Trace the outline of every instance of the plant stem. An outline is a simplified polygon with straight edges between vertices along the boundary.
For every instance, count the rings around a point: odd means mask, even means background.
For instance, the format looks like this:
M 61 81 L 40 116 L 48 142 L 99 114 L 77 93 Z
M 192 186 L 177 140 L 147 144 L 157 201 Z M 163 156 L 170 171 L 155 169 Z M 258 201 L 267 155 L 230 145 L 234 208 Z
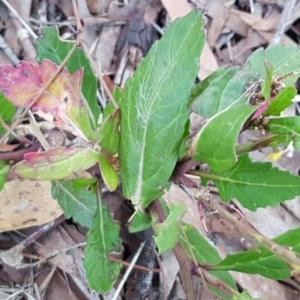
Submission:
M 262 235 L 253 228 L 251 227 L 242 220 L 238 220 L 235 216 L 226 210 L 217 200 L 212 197 L 203 197 L 200 191 L 196 189 L 192 189 L 191 191 L 195 200 L 197 200 L 213 211 L 217 211 L 220 216 L 225 220 L 231 224 L 240 231 L 250 236 L 267 249 L 279 257 L 288 264 L 291 269 L 292 274 L 296 274 L 300 275 L 300 257 L 297 253 L 292 251 L 283 246 L 278 244 Z
M 239 145 L 236 146 L 236 151 L 237 155 L 238 155 L 260 149 L 267 147 L 273 141 L 278 137 L 282 136 L 278 134 L 279 135 L 274 135 L 262 138 L 253 142 L 251 142 Z

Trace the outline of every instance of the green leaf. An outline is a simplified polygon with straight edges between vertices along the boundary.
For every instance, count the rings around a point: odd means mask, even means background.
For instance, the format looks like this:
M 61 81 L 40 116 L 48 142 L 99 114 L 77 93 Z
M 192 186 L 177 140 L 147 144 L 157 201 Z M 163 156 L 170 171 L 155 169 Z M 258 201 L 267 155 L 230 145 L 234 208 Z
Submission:
M 185 208 L 183 204 L 179 204 L 175 205 L 172 204 L 170 207 L 170 211 L 166 219 L 163 223 L 154 225 L 154 230 L 156 234 L 154 238 L 160 254 L 165 252 L 175 247 L 175 246 L 179 239 L 180 231 L 180 225 L 179 221 L 185 213 Z
M 8 173 L 10 170 L 10 165 L 6 163 L 8 162 L 2 161 L 0 161 L 0 191 L 2 190 L 6 181 L 6 177 Z
M 224 110 L 216 114 L 207 121 L 207 122 L 201 129 L 197 135 L 196 139 L 195 152 L 193 156 L 194 160 L 208 163 L 211 169 L 217 172 L 221 172 L 231 167 L 235 164 L 237 159 L 236 150 L 236 144 L 238 136 L 246 121 L 257 108 L 256 106 L 245 105 L 246 99 L 242 96 Z
M 204 44 L 203 20 L 197 11 L 193 11 L 188 15 L 173 22 L 159 42 L 153 45 L 146 58 L 142 60 L 135 73 L 134 77 L 126 82 L 124 93 L 121 102 L 121 126 L 120 161 L 124 197 L 132 200 L 133 204 L 147 207 L 149 203 L 163 194 L 163 188 L 168 185 L 168 181 L 173 171 L 178 158 L 178 149 L 181 143 L 186 123 L 188 119 L 188 111 L 189 95 L 198 71 L 198 60 Z
M 265 127 L 265 129 L 274 133 L 288 134 L 292 136 L 294 141 L 294 145 L 295 149 L 300 150 L 300 117 L 298 116 L 292 116 L 290 117 L 285 117 L 270 119 L 268 123 Z
M 233 82 L 232 79 L 238 73 L 238 68 L 234 67 L 229 69 L 221 68 L 213 73 L 206 79 L 193 88 L 191 95 L 191 98 L 195 98 L 194 102 L 192 103 L 191 110 L 196 113 L 202 116 L 207 118 L 212 116 L 218 112 L 223 110 L 234 101 L 241 96 L 244 92 L 244 83 L 240 81 L 235 82 L 234 87 L 232 86 Z
M 85 259 L 84 263 L 86 271 L 86 274 L 90 287 L 94 290 L 100 293 L 104 293 L 110 291 L 112 288 L 119 275 L 122 264 L 114 262 L 109 259 L 109 255 L 111 252 L 115 252 L 119 253 L 122 248 L 119 238 L 119 234 L 120 226 L 111 220 L 107 206 L 99 200 L 98 208 L 95 215 L 91 229 L 87 232 L 87 245 L 85 249 Z
M 224 66 L 218 69 L 211 74 L 199 83 L 192 88 L 190 95 L 190 104 L 193 104 L 194 101 L 201 101 L 199 98 L 207 88 L 213 85 L 212 82 L 223 75 L 225 72 L 226 74 L 227 68 Z
M 267 100 L 270 98 L 271 92 L 271 88 L 273 77 L 273 70 L 274 72 L 272 65 L 267 61 L 264 62 L 265 70 L 265 80 L 262 84 L 262 88 L 261 93 L 265 100 Z
M 144 213 L 141 211 L 136 211 L 132 220 L 130 221 L 129 226 L 129 231 L 130 233 L 134 233 L 142 231 L 152 226 L 153 222 L 152 217 Z
M 83 100 L 87 105 L 94 129 L 96 126 L 97 122 L 100 112 L 100 108 L 97 102 L 96 96 L 97 86 L 97 80 L 91 67 L 89 62 L 84 53 L 82 49 L 77 48 L 68 61 L 66 65 L 70 72 L 72 73 L 81 68 L 84 68 L 83 82 L 82 87 Z M 74 44 L 74 42 L 64 41 L 59 37 L 58 28 L 44 28 L 43 31 L 44 38 L 38 39 L 36 43 L 37 51 L 37 59 L 40 63 L 45 58 L 49 59 L 54 62 L 58 65 L 60 65 L 66 56 L 67 56 Z
M 118 186 L 118 175 L 116 171 L 105 157 L 101 155 L 99 155 L 99 165 L 102 177 L 105 183 L 109 189 L 111 191 L 115 191 Z
M 97 182 L 97 179 L 95 178 L 75 178 L 72 182 L 72 187 L 76 190 L 78 190 L 90 187 L 90 186 L 94 186 Z
M 74 187 L 74 181 L 53 181 L 52 184 L 52 197 L 57 200 L 65 214 L 67 218 L 72 217 L 75 221 L 80 223 L 80 224 L 89 228 L 92 226 L 93 218 L 97 205 L 96 195 L 87 189 L 83 189 L 79 190 Z
M 12 119 L 15 113 L 15 107 L 0 91 L 0 116 L 4 122 L 11 122 Z M 6 130 L 2 127 L 1 122 L 0 125 L 0 134 L 6 133 L 5 132 Z
M 279 135 L 268 145 L 271 147 L 275 150 L 277 150 L 279 146 L 282 148 L 286 148 L 292 140 L 292 139 L 291 135 L 285 134 L 281 135 Z
M 207 173 L 201 172 L 201 179 L 205 182 L 212 180 L 218 188 L 221 197 L 223 201 L 228 202 L 233 198 L 235 198 L 240 202 L 242 206 L 250 210 L 255 211 L 257 208 L 277 205 L 286 200 L 292 199 L 300 194 L 300 177 L 294 176 L 288 172 L 273 168 L 271 163 L 267 162 L 252 162 L 249 158 L 247 154 L 242 154 L 239 158 L 238 162 L 230 169 L 219 173 L 215 172 L 211 173 Z
M 187 254 L 191 258 L 195 257 L 196 261 L 200 263 L 211 264 L 215 264 L 221 261 L 221 259 L 216 249 L 212 246 L 210 244 L 202 235 L 200 235 L 196 228 L 189 225 L 186 225 L 181 228 L 184 230 L 185 234 L 180 236 L 180 241 Z M 210 271 L 213 275 L 229 284 L 232 288 L 236 289 L 234 281 L 228 272 L 224 271 Z M 193 256 L 191 253 L 192 250 Z
M 275 116 L 279 116 L 281 113 L 283 111 L 290 106 L 291 106 L 293 98 L 297 95 L 297 90 L 293 87 L 284 87 L 270 104 L 264 114 L 264 116 L 268 116 L 272 115 Z
M 102 149 L 111 155 L 112 155 L 116 154 L 119 148 L 120 134 L 119 130 L 120 120 L 120 110 L 116 109 L 109 115 L 106 118 L 100 127 L 99 138 L 99 143 Z M 108 108 L 111 106 L 107 106 Z
M 75 172 L 83 171 L 88 169 L 93 166 L 98 162 L 100 154 L 92 149 L 90 148 L 75 148 L 57 147 L 44 152 L 33 152 L 24 155 L 24 160 L 18 163 L 13 167 L 13 171 L 18 175 L 24 178 L 35 180 L 58 180 L 66 178 Z
M 240 253 L 229 255 L 227 255 L 225 259 L 212 269 L 219 270 L 231 270 L 246 273 L 255 274 L 259 274 L 265 277 L 270 278 L 276 280 L 282 280 L 288 278 L 290 275 L 290 271 L 286 263 L 274 255 L 271 255 L 269 251 L 265 250 L 260 247 L 256 251 L 252 250 Z
M 270 46 L 265 50 L 261 48 L 252 53 L 245 65 L 244 69 L 251 73 L 255 78 L 260 79 L 265 78 L 265 60 L 273 67 L 273 72 L 274 76 L 278 76 L 283 77 L 294 72 L 295 71 L 295 75 L 286 77 L 283 81 L 286 86 L 292 86 L 297 80 L 299 76 L 296 73 L 299 73 L 300 69 L 299 61 L 300 59 L 300 51 L 296 45 L 283 45 L 277 44 Z
M 277 256 L 273 253 L 267 250 L 261 246 L 257 248 L 259 249 L 245 251 L 245 252 L 235 254 L 227 255 L 224 260 L 219 263 L 215 266 L 213 268 L 217 270 L 232 270 L 241 272 L 246 273 L 255 274 L 259 274 L 265 277 L 270 278 L 276 280 L 283 280 L 291 276 L 291 273 L 288 265 Z M 293 251 L 300 252 L 300 239 L 299 241 L 300 228 L 295 229 L 287 232 L 275 238 L 274 241 L 279 244 L 289 247 L 292 247 Z

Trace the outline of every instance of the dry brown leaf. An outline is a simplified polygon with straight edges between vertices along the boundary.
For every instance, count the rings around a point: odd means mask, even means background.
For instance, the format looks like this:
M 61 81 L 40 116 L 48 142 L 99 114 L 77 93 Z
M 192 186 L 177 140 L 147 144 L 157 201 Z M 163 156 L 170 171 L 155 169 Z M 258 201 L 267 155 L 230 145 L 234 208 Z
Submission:
M 207 42 L 210 47 L 214 47 L 215 43 L 222 32 L 223 29 L 227 19 L 229 15 L 229 11 L 227 6 L 226 5 L 227 0 L 222 0 L 218 1 L 213 1 L 209 2 L 208 13 L 212 18 L 212 20 L 211 24 L 207 33 Z
M 251 54 L 254 48 L 260 47 L 261 46 L 267 43 L 267 42 L 258 32 L 251 30 L 248 36 L 240 41 L 235 45 L 230 48 L 231 52 L 229 52 L 229 48 L 224 49 L 218 53 L 218 57 L 222 62 L 224 64 L 231 64 L 233 61 L 235 65 L 243 65 Z
M 101 34 L 99 38 L 99 41 L 95 50 L 95 59 L 97 63 L 98 66 L 100 66 L 100 72 L 103 74 L 109 73 L 111 71 L 111 67 L 113 58 L 115 45 L 117 41 L 120 31 L 121 28 L 116 26 L 107 26 L 102 28 Z
M 36 251 L 41 259 L 44 259 L 52 255 L 54 253 L 58 253 L 53 257 L 47 259 L 48 263 L 57 268 L 62 270 L 68 278 L 68 281 L 71 280 L 69 288 L 79 296 L 79 291 L 81 295 L 84 294 L 86 298 L 78 298 L 81 299 L 89 299 L 94 300 L 99 299 L 97 293 L 90 289 L 89 289 L 87 281 L 85 275 L 83 263 L 83 259 L 84 255 L 83 250 L 78 247 L 71 247 L 76 244 L 75 242 L 62 225 L 60 225 L 44 236 L 39 239 L 39 243 L 34 245 Z M 63 250 L 69 248 L 67 252 Z M 50 299 L 61 299 L 59 298 L 52 298 Z
M 0 232 L 13 230 L 40 225 L 50 222 L 62 215 L 63 213 L 58 203 L 51 196 L 51 181 L 34 181 L 17 179 L 6 183 L 3 190 L 0 193 Z
M 226 21 L 225 26 L 227 28 L 240 35 L 244 37 L 247 37 L 250 26 L 241 18 L 236 14 L 231 11 L 233 10 L 229 10 L 229 15 Z
M 198 77 L 202 80 L 206 78 L 208 76 L 213 72 L 218 69 L 218 64 L 216 59 L 213 53 L 207 43 L 205 43 L 200 59 L 200 70 L 198 74 Z M 189 13 L 192 9 L 191 7 L 186 0 L 177 0 L 175 6 L 173 0 L 162 0 L 162 2 L 164 6 L 168 12 L 172 20 L 175 20 L 176 18 L 184 16 Z
M 0 144 L 0 152 L 8 152 L 12 151 L 21 145 L 20 144 L 20 143 L 16 144 Z
M 259 17 L 252 14 L 240 11 L 241 10 L 230 9 L 230 14 L 234 15 L 241 19 L 255 30 L 269 31 L 273 31 L 276 27 L 276 26 L 280 19 L 280 15 L 272 17 L 272 18 L 263 19 Z
M 250 296 L 256 299 L 270 300 L 277 299 L 283 300 L 287 300 L 285 293 L 286 289 L 279 282 L 261 276 L 235 272 L 230 272 L 234 279 L 239 283 L 242 288 L 246 289 Z

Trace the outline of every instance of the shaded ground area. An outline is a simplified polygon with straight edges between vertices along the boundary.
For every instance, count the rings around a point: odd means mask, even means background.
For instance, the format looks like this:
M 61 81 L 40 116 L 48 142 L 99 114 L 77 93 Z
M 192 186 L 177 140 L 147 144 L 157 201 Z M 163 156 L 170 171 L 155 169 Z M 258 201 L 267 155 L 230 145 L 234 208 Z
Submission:
M 110 91 L 116 85 L 123 87 L 127 79 L 131 77 L 140 61 L 173 20 L 188 13 L 191 9 L 198 7 L 205 11 L 207 37 L 200 63 L 199 80 L 203 80 L 221 65 L 243 65 L 249 56 L 255 49 L 277 43 L 298 45 L 300 33 L 300 1 L 281 0 L 267 1 L 242 0 L 238 1 L 218 0 L 211 1 L 199 0 L 190 1 L 184 0 L 154 0 L 126 1 L 119 3 L 108 0 L 78 0 L 80 18 L 83 24 L 85 42 Z M 10 175 L 4 189 L 0 194 L 1 219 L 0 224 L 0 299 L 113 299 L 115 289 L 108 295 L 99 295 L 89 289 L 84 273 L 83 258 L 87 230 L 71 220 L 66 220 L 59 206 L 51 196 L 51 182 L 32 182 L 18 179 Z M 146 241 L 146 246 L 139 258 L 135 271 L 127 280 L 117 299 L 144 299 L 145 295 L 150 299 L 186 299 L 181 285 L 180 268 L 171 251 L 157 258 L 151 230 L 129 235 L 126 224 L 133 211 L 132 207 L 121 195 L 119 191 L 112 193 L 104 191 L 104 199 L 114 216 L 122 225 L 121 236 L 125 250 L 123 254 L 114 258 L 124 260 L 124 267 L 120 276 L 120 280 L 142 241 Z M 6 1 L 0 1 L 0 64 L 18 64 L 19 60 L 36 61 L 35 40 L 42 35 L 42 29 L 48 26 L 57 26 L 62 39 L 72 40 L 76 39 L 76 28 L 71 1 L 66 0 L 10 0 L 7 6 Z M 216 216 L 207 214 L 201 221 L 196 204 L 175 186 L 164 196 L 168 203 L 184 203 L 187 209 L 184 221 L 196 227 L 203 235 L 212 237 L 221 256 L 245 249 L 241 234 L 234 229 L 222 226 Z M 298 198 L 274 208 L 261 209 L 254 213 L 242 208 L 237 202 L 232 201 L 242 212 L 251 225 L 270 239 L 300 225 L 300 208 Z M 300 298 L 300 282 L 296 277 L 279 282 L 257 276 L 234 273 L 233 276 L 240 288 L 248 291 L 251 296 L 263 299 L 274 299 L 291 300 Z M 295 154 L 293 158 L 283 157 L 276 165 L 298 175 L 299 155 Z M 51 137 L 58 145 L 69 138 L 57 135 L 55 129 L 39 118 L 38 123 L 45 136 Z M 0 161 L 2 154 L 12 153 L 23 149 L 17 144 L 2 144 L 0 148 Z M 212 299 L 211 293 L 195 279 L 199 299 Z M 30 124 L 25 120 L 16 130 L 24 135 L 35 136 Z M 103 108 L 109 102 L 100 85 L 98 99 Z M 253 153 L 253 160 L 266 160 L 267 151 Z M 286 114 L 295 114 L 292 107 Z M 246 140 L 251 138 L 245 133 L 242 138 Z

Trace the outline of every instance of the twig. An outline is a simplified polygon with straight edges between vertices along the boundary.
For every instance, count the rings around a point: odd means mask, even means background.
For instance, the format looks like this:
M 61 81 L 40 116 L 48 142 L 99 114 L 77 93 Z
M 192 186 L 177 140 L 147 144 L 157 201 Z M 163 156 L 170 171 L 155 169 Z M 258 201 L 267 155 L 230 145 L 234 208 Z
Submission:
M 19 137 L 16 133 L 12 132 L 12 134 L 17 140 L 21 142 L 30 144 L 31 145 L 33 144 L 32 141 L 31 141 L 24 136 Z M 0 114 L 0 123 L 3 128 L 7 131 L 9 130 L 9 126 L 5 123 Z
M 116 290 L 113 298 L 112 299 L 112 300 L 116 300 L 121 290 L 129 276 L 134 266 L 142 251 L 145 243 L 141 243 L 141 244 L 138 249 L 132 260 L 130 265 L 126 271 L 123 277 Z
M 35 232 L 29 236 L 27 238 L 17 245 L 18 246 L 21 248 L 25 248 L 31 244 L 50 231 L 55 228 L 67 218 L 63 215 L 53 221 L 41 227 Z
M 47 82 L 43 87 L 38 94 L 33 100 L 13 123 L 11 126 L 10 130 L 9 130 L 4 134 L 0 140 L 0 144 L 4 143 L 5 139 L 10 135 L 15 128 L 16 126 L 20 124 L 22 120 L 28 112 L 52 83 L 64 67 L 71 56 L 75 50 L 77 46 L 75 42 L 73 46 L 56 71 Z
M 12 22 L 15 28 L 16 34 L 17 32 L 17 38 L 19 42 L 24 50 L 26 60 L 33 63 L 36 63 L 36 57 L 37 55 L 36 50 L 30 38 L 29 37 L 28 31 L 23 27 L 19 19 L 14 17 L 12 17 Z
M 160 270 L 162 279 L 163 291 L 163 299 L 166 300 L 168 299 L 167 292 L 167 288 L 166 283 L 167 279 L 165 273 L 162 261 L 160 257 L 156 251 L 156 256 L 157 260 Z
M 30 123 L 32 127 L 32 129 L 36 137 L 42 146 L 45 150 L 49 150 L 50 148 L 50 146 L 48 142 L 41 131 L 41 130 L 38 125 L 31 111 L 29 111 Z
M 2 3 L 12 12 L 15 17 L 17 17 L 21 24 L 27 29 L 29 33 L 32 37 L 33 39 L 37 39 L 37 35 L 33 32 L 29 25 L 25 22 L 14 8 L 9 4 L 7 0 L 2 0 Z
M 173 247 L 173 252 L 179 264 L 181 272 L 182 284 L 183 289 L 186 295 L 186 298 L 190 300 L 195 300 L 195 296 L 192 278 L 191 269 L 190 259 L 188 257 L 186 253 L 182 247 L 178 242 L 174 248 Z
M 270 42 L 270 45 L 276 44 L 280 43 L 281 39 L 284 34 L 287 27 L 290 23 L 290 18 L 291 16 L 297 1 L 298 0 L 287 0 L 284 5 L 284 7 L 282 13 L 281 18 L 275 30 L 274 36 Z
M 15 268 L 22 267 L 32 267 L 30 268 L 38 267 L 44 262 L 60 254 L 68 251 L 75 248 L 86 246 L 87 242 L 83 242 L 81 243 L 80 243 L 66 247 L 65 248 L 56 250 L 51 253 L 45 257 L 33 263 L 20 264 L 14 265 Z M 26 256 L 25 254 L 22 256 Z
M 10 60 L 13 64 L 13 65 L 17 65 L 18 64 L 20 60 L 19 59 L 13 51 L 11 47 L 9 47 L 3 38 L 1 34 L 0 37 L 0 50 L 2 50 Z
M 156 268 L 151 268 L 136 264 L 135 263 L 134 268 L 137 269 L 150 272 L 154 272 L 158 273 L 162 271 L 161 270 Z M 131 263 L 129 263 L 127 262 L 112 256 L 111 256 L 108 258 L 112 261 L 120 263 L 124 266 L 127 267 L 129 267 Z
M 23 160 L 24 154 L 31 152 L 35 152 L 40 148 L 40 144 L 36 142 L 33 142 L 29 147 L 21 149 L 21 150 L 6 152 L 0 152 L 0 161 L 11 161 L 9 160 L 19 161 Z

